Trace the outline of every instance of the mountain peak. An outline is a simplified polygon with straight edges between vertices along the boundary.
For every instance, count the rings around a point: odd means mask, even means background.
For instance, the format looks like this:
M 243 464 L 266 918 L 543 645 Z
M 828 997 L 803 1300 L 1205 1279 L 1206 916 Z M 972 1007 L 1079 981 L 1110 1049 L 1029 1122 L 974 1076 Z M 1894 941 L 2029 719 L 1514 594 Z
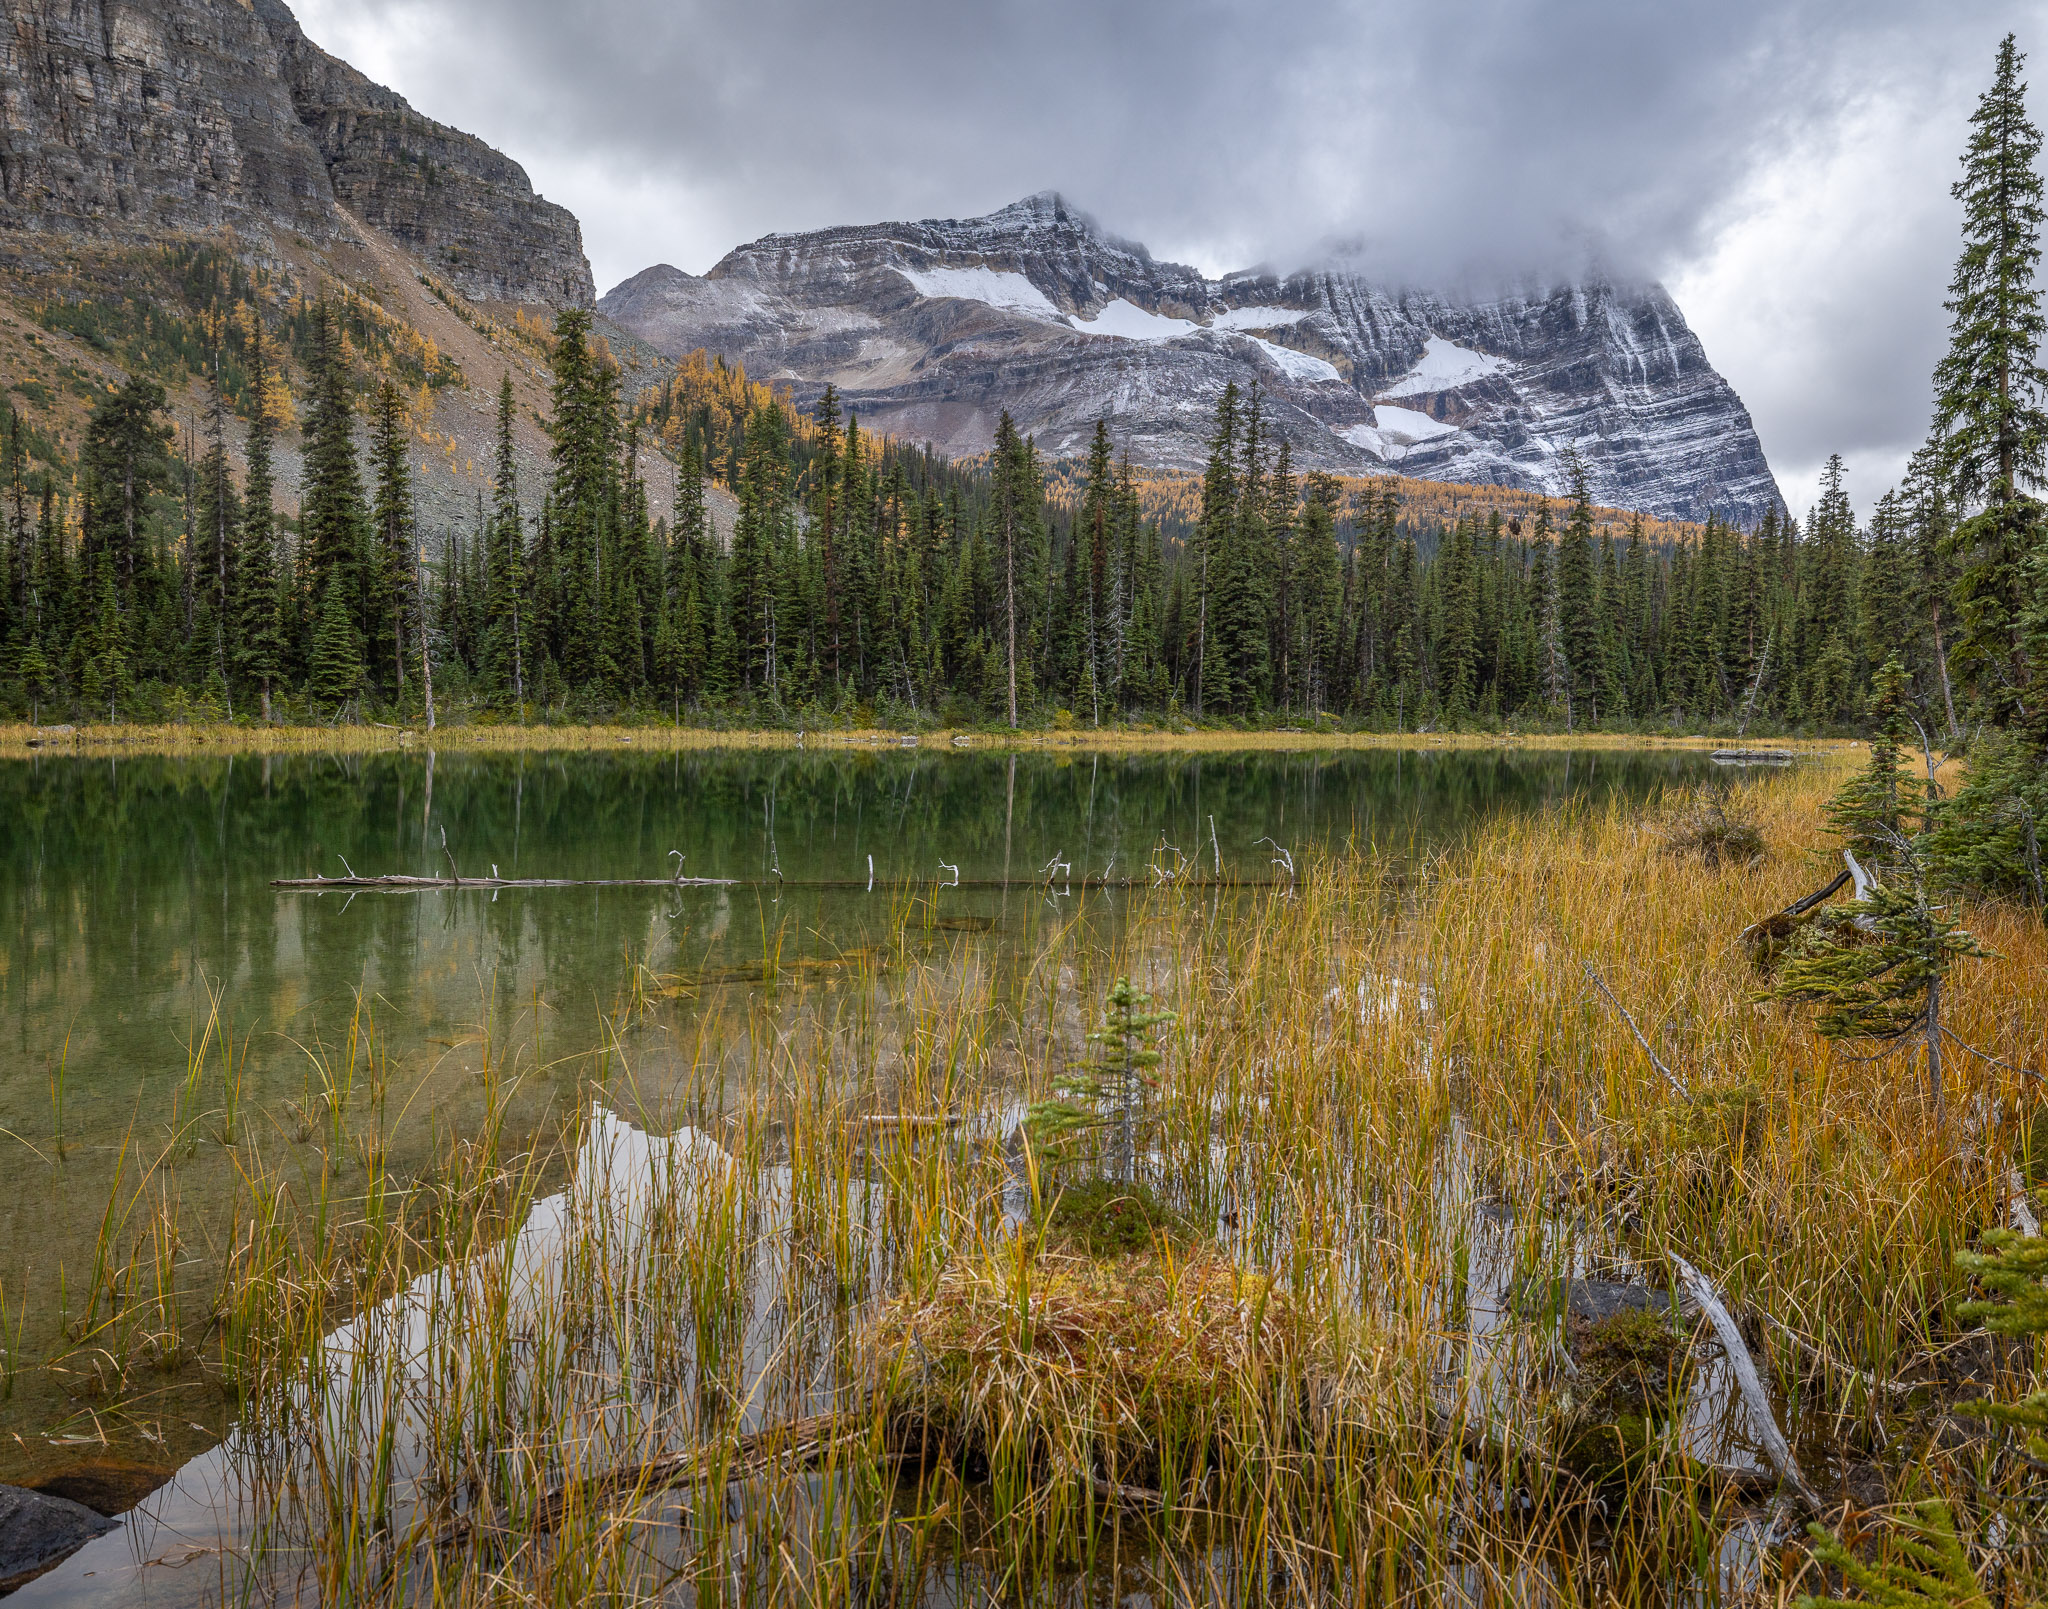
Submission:
M 1260 389 L 1269 433 L 1290 442 L 1296 467 L 1503 485 L 1554 494 L 1568 489 L 1572 451 L 1587 464 L 1596 501 L 1681 519 L 1716 513 L 1747 525 L 1783 504 L 1747 414 L 1661 287 L 1623 287 L 1605 279 L 1477 293 L 1387 286 L 1343 267 L 1281 275 L 1253 269 L 1214 281 L 1108 233 L 1058 191 L 1045 189 L 975 218 L 877 224 L 771 236 L 735 250 L 702 280 L 647 272 L 607 295 L 601 310 L 671 356 L 705 347 L 811 396 L 829 382 L 875 428 L 960 455 L 986 451 L 1005 411 L 1053 457 L 1084 451 L 1098 419 L 1108 418 L 1134 460 L 1159 469 L 1199 469 L 1217 404 L 1228 385 Z

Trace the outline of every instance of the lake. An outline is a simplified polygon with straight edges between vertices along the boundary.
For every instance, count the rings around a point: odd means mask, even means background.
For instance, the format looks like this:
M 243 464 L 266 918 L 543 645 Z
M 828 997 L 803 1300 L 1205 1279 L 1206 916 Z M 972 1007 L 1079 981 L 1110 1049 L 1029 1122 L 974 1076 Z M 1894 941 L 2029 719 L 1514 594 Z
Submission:
M 1695 785 L 1716 769 L 1698 753 L 1444 749 L 1194 755 L 905 751 L 448 754 L 28 760 L 0 765 L 0 999 L 9 1053 L 0 1065 L 0 1146 L 11 1185 L 0 1200 L 0 1343 L 8 1348 L 0 1481 L 25 1482 L 90 1456 L 166 1466 L 212 1442 L 230 1417 L 219 1390 L 173 1356 L 159 1381 L 109 1380 L 88 1339 L 104 1308 L 140 1303 L 152 1275 L 203 1301 L 230 1252 L 224 1218 L 244 1159 L 260 1151 L 346 1169 L 346 1147 L 307 1144 L 346 1107 L 393 1113 L 390 1165 L 401 1170 L 485 1114 L 538 1130 L 598 1068 L 645 1108 L 672 1106 L 675 1090 L 747 1078 L 751 1043 L 801 1011 L 868 1009 L 873 978 L 910 944 L 937 970 L 1025 978 L 1048 933 L 1113 947 L 1127 893 L 1192 880 L 1271 885 L 1321 851 L 1372 845 L 1411 865 L 1488 816 Z M 581 880 L 717 879 L 650 886 L 306 892 L 273 888 L 274 879 L 350 873 Z

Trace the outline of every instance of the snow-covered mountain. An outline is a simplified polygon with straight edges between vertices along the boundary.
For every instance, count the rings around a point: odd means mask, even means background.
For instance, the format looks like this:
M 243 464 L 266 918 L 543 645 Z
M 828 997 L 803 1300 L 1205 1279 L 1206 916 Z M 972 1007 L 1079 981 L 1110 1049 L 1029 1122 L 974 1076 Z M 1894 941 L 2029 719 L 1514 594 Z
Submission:
M 1476 299 L 1380 285 L 1340 269 L 1236 273 L 1216 281 L 1107 234 L 1056 194 L 1045 192 L 978 219 L 896 223 L 769 236 L 735 250 L 702 278 L 659 264 L 616 287 L 598 305 L 611 320 L 673 356 L 703 348 L 744 364 L 753 378 L 793 382 L 802 400 L 832 382 L 868 426 L 960 454 L 987 450 L 1004 409 L 1053 456 L 1080 452 L 1101 417 L 1138 462 L 1161 468 L 1200 468 L 1216 402 L 1227 382 L 1257 383 L 1299 466 L 1564 491 L 1566 451 L 1579 451 L 1599 502 L 1685 519 L 1716 512 L 1746 524 L 1783 504 L 1747 412 L 1662 288 L 1590 278 Z

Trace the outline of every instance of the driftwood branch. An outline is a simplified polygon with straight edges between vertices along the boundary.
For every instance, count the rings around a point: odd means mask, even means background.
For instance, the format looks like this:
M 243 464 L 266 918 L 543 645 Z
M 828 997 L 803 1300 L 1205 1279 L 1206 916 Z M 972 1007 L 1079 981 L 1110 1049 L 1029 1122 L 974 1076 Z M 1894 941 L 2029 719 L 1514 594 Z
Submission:
M 482 890 L 530 888 L 593 887 L 655 887 L 734 886 L 734 880 L 706 878 L 531 879 L 490 877 L 463 879 L 456 877 L 425 877 L 393 874 L 378 876 L 316 877 L 272 880 L 274 888 L 308 890 L 339 889 L 375 889 L 404 892 L 454 888 Z
M 1685 1083 L 1657 1054 L 1629 1012 L 1614 995 L 1595 968 L 1582 959 L 1581 964 L 1588 977 L 1621 1016 L 1639 1045 L 1654 1067 L 1667 1081 L 1681 1099 L 1690 1100 L 1689 1091 Z
M 1795 917 L 1804 914 L 1830 898 L 1850 881 L 1850 873 L 1845 870 L 1822 888 L 1798 900 L 1778 914 L 1785 917 Z
M 1872 1394 L 1883 1392 L 1898 1396 L 1907 1396 L 1922 1387 L 1912 1382 L 1879 1380 L 1873 1375 L 1831 1355 L 1770 1314 L 1759 1309 L 1752 1309 L 1760 1321 L 1819 1366 L 1848 1375 L 1856 1379 Z
M 1839 892 L 1851 879 L 1851 873 L 1845 869 L 1824 886 L 1784 908 L 1751 924 L 1738 937 L 1760 966 L 1767 966 L 1769 960 L 1795 933 L 1807 914 Z
M 2028 1201 L 2028 1191 L 2017 1167 L 2008 1172 L 2008 1187 L 2011 1192 L 2010 1213 L 2012 1225 L 2024 1238 L 2038 1238 L 2041 1232 L 2040 1224 Z
M 624 1465 L 556 1487 L 539 1500 L 525 1526 L 535 1532 L 552 1531 L 573 1508 L 622 1496 L 642 1496 L 720 1474 L 722 1485 L 755 1477 L 777 1468 L 813 1468 L 840 1442 L 871 1430 L 874 1420 L 867 1414 L 826 1413 L 745 1435 L 732 1442 L 722 1439 L 674 1454 Z M 457 1545 L 492 1527 L 465 1514 L 444 1524 L 432 1539 L 437 1549 Z
M 1709 1279 L 1681 1256 L 1673 1253 L 1670 1258 L 1689 1294 L 1713 1325 L 1742 1397 L 1758 1427 L 1764 1453 L 1781 1480 L 1816 1514 L 1824 1507 L 1821 1498 L 1804 1476 L 1779 1426 L 1749 1349 L 1727 1308 Z

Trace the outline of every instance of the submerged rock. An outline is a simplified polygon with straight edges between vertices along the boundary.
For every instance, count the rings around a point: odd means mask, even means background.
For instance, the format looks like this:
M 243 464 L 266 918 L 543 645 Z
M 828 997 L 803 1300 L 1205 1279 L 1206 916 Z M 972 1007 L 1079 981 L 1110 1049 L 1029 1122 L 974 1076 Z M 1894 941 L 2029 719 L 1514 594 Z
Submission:
M 1568 1410 L 1559 1462 L 1593 1484 L 1606 1485 L 1624 1481 L 1639 1467 L 1683 1405 L 1683 1370 L 1689 1339 L 1666 1302 L 1664 1309 L 1627 1305 L 1596 1320 L 1567 1317 L 1566 1338 L 1576 1374 L 1566 1398 Z
M 111 1518 L 129 1511 L 173 1477 L 174 1470 L 153 1465 L 117 1460 L 102 1460 L 80 1465 L 39 1481 L 31 1489 L 40 1494 L 65 1499 Z
M 114 1528 L 112 1521 L 69 1499 L 0 1484 L 0 1593 L 10 1592 L 62 1561 L 84 1544 Z
M 1673 1307 L 1670 1294 L 1647 1285 L 1592 1278 L 1562 1280 L 1529 1278 L 1519 1282 L 1509 1292 L 1510 1309 L 1524 1319 L 1561 1315 L 1580 1324 L 1596 1324 L 1627 1313 L 1661 1313 Z

